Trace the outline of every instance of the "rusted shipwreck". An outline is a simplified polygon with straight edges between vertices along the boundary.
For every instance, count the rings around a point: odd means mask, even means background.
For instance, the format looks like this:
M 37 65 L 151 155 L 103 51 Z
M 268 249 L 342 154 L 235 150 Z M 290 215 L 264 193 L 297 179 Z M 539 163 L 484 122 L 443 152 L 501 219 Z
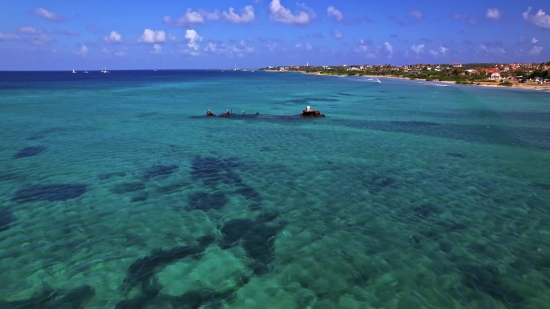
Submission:
M 217 117 L 223 117 L 227 118 L 232 117 L 246 117 L 257 116 L 261 115 L 257 112 L 255 114 L 249 115 L 246 114 L 246 111 L 242 110 L 240 115 L 236 115 L 232 113 L 232 110 L 227 110 L 226 112 L 219 114 L 215 115 L 212 111 L 208 110 L 206 112 L 206 116 Z M 302 111 L 301 116 L 302 118 L 321 117 L 325 117 L 325 115 L 321 113 L 317 110 L 312 110 L 310 106 L 307 106 L 305 110 Z M 295 117 L 301 117 L 298 115 L 296 116 L 274 116 L 277 117 L 283 117 L 285 118 L 290 117 L 294 118 Z
M 305 110 L 303 110 L 301 115 L 304 117 L 325 117 L 325 115 L 320 113 L 320 111 L 316 110 L 312 110 L 310 106 L 307 106 Z

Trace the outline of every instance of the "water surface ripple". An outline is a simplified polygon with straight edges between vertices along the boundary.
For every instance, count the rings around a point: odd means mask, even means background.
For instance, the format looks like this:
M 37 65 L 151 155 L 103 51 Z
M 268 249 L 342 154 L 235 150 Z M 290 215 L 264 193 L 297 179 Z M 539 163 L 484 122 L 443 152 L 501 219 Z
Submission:
M 550 109 L 548 93 L 453 85 L 446 87 L 412 81 L 383 79 L 381 84 L 362 78 L 343 78 L 257 72 L 180 71 L 114 71 L 110 74 L 57 72 L 2 72 L 0 80 L 0 265 L 0 308 L 286 308 L 324 309 L 329 308 L 550 308 Z M 208 108 L 218 114 L 227 110 L 259 117 L 212 118 L 203 116 Z M 324 119 L 293 118 L 307 105 L 327 115 Z

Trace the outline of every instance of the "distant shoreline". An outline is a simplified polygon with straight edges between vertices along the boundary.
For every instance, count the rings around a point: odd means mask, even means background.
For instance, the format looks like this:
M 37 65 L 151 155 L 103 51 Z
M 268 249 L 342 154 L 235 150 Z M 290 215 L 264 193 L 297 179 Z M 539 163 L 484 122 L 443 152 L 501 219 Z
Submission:
M 498 88 L 519 89 L 542 90 L 550 90 L 550 84 L 543 85 L 539 84 L 526 84 L 514 83 L 510 86 L 499 85 L 498 82 L 476 82 L 472 84 L 457 84 L 453 81 L 441 81 L 437 80 L 429 81 L 420 78 L 416 79 L 411 79 L 406 77 L 391 75 L 352 75 L 351 77 L 381 78 L 402 79 L 406 80 L 421 81 L 439 83 L 443 83 L 460 85 L 475 86 L 487 87 Z M 265 72 L 278 73 L 299 73 L 308 75 L 323 76 L 344 76 L 348 77 L 347 75 L 325 74 L 317 72 L 313 73 L 302 71 L 276 71 L 264 70 Z

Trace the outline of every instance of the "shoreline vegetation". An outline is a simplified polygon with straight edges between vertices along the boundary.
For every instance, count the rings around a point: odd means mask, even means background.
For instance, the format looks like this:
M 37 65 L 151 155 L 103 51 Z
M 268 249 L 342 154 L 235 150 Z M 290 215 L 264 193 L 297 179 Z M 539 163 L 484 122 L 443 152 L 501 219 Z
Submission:
M 284 73 L 289 72 L 321 76 L 329 76 L 377 78 L 384 78 L 403 79 L 432 82 L 489 87 L 506 88 L 513 88 L 543 90 L 550 90 L 550 83 L 546 78 L 550 78 L 547 67 L 550 62 L 530 72 L 508 73 L 499 73 L 498 78 L 491 78 L 490 73 L 484 73 L 484 69 L 475 69 L 465 70 L 452 66 L 434 71 L 425 67 L 413 71 L 397 70 L 390 67 L 380 67 L 375 70 L 366 70 L 362 67 L 358 68 L 353 66 L 347 67 L 285 67 L 273 68 L 271 67 L 260 69 L 266 72 Z

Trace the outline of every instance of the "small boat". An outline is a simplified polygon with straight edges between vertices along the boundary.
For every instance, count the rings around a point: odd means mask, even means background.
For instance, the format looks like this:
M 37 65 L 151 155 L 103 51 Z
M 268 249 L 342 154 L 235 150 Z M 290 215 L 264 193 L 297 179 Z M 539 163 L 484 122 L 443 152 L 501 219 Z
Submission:
M 72 73 L 74 73 L 72 74 L 77 73 L 73 68 Z
M 89 72 L 87 71 L 83 72 L 87 74 Z

